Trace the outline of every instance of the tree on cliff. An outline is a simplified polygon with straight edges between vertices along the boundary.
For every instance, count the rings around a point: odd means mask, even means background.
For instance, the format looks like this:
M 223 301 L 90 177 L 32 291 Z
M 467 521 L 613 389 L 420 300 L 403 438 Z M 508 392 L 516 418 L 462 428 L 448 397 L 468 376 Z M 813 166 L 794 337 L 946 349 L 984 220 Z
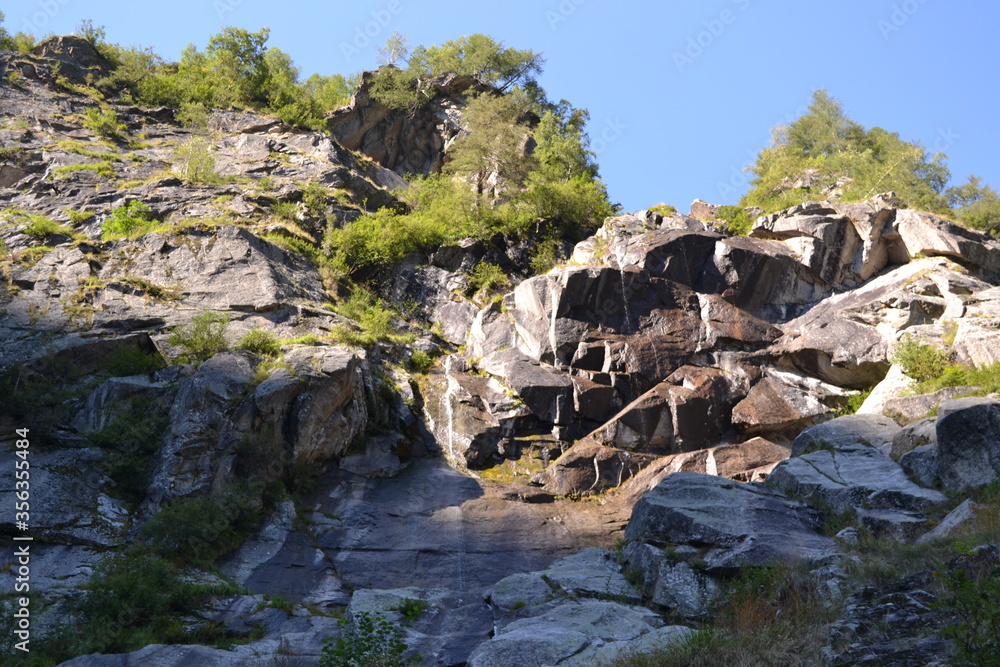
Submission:
M 789 125 L 775 128 L 771 145 L 762 150 L 750 170 L 753 174 L 752 188 L 742 199 L 741 206 L 758 206 L 770 212 L 811 199 L 820 198 L 839 188 L 841 201 L 860 201 L 882 192 L 893 191 L 908 206 L 936 212 L 947 212 L 948 204 L 944 192 L 949 176 L 944 154 L 931 155 L 917 143 L 905 142 L 897 134 L 876 126 L 868 130 L 848 117 L 841 103 L 823 90 L 817 90 L 807 112 Z M 810 174 L 810 183 L 804 187 L 801 180 L 804 174 Z
M 504 47 L 503 43 L 495 41 L 487 35 L 475 34 L 446 42 L 438 46 L 415 48 L 409 59 L 409 70 L 418 76 L 436 76 L 449 72 L 471 75 L 482 83 L 493 86 L 502 91 L 506 91 L 517 85 L 532 81 L 541 72 L 544 61 L 541 55 L 532 51 Z

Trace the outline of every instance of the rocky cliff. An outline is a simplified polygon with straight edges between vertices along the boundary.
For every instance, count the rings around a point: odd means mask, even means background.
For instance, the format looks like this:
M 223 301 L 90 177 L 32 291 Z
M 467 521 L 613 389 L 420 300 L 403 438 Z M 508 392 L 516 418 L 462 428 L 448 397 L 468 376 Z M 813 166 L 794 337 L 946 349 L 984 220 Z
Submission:
M 396 202 L 401 174 L 434 172 L 457 134 L 468 81 L 452 76 L 432 83 L 430 103 L 411 115 L 383 108 L 361 87 L 350 105 L 330 116 L 330 133 L 308 132 L 251 112 L 212 111 L 204 125 L 180 124 L 174 110 L 113 106 L 118 125 L 110 133 L 93 122 L 110 104 L 83 95 L 87 74 L 104 65 L 85 41 L 59 37 L 26 56 L 2 55 L 0 66 L 21 76 L 19 85 L 0 85 L 0 287 L 4 450 L 15 452 L 14 428 L 31 429 L 34 638 L 71 665 L 317 664 L 325 637 L 358 638 L 372 617 L 389 621 L 423 665 L 601 665 L 647 653 L 683 665 L 685 646 L 725 652 L 720 638 L 739 637 L 733 614 L 748 613 L 764 638 L 787 617 L 811 609 L 819 620 L 772 647 L 771 664 L 944 664 L 968 642 L 990 642 L 963 632 L 961 587 L 935 580 L 937 570 L 989 589 L 997 564 L 993 487 L 1000 474 L 1000 403 L 996 397 L 1000 342 L 1000 243 L 931 215 L 894 206 L 888 194 L 863 203 L 814 202 L 758 218 L 748 237 L 727 236 L 718 223 L 646 212 L 613 217 L 550 272 L 526 278 L 526 239 L 467 240 L 408 257 L 382 292 L 399 307 L 376 334 L 315 254 L 327 231 Z M 124 609 L 117 575 L 151 565 L 178 570 L 170 586 L 203 585 L 171 618 L 184 628 L 155 636 L 170 640 L 131 652 L 129 637 L 157 616 L 147 608 L 114 618 L 127 656 L 92 654 L 65 637 L 65 624 L 94 622 L 102 594 Z M 900 350 L 918 346 L 956 380 L 929 393 L 905 374 Z M 504 294 L 470 293 L 469 273 L 484 261 L 508 268 L 514 284 Z M 19 535 L 13 501 L 0 506 L 0 532 Z M 762 572 L 771 577 L 767 596 L 746 582 Z M 4 594 L 14 589 L 15 569 L 0 572 Z M 3 499 L 14 496 L 14 476 L 2 475 Z M 903 559 L 916 547 L 938 559 Z

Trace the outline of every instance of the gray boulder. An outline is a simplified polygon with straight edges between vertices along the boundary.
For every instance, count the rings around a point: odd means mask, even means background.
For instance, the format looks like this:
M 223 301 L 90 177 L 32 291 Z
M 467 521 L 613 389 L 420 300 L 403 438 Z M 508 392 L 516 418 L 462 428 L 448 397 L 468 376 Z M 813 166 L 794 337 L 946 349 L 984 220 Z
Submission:
M 987 402 L 953 412 L 940 418 L 937 423 L 937 447 L 938 451 L 937 468 L 938 475 L 946 489 L 961 490 L 980 487 L 995 481 L 1000 475 L 1000 403 Z
M 936 443 L 918 446 L 901 456 L 898 461 L 905 473 L 922 486 L 932 487 L 938 479 L 938 448 Z
M 789 561 L 821 559 L 837 551 L 834 541 L 817 533 L 821 521 L 817 512 L 766 487 L 755 484 L 743 484 L 711 476 L 680 472 L 670 475 L 638 501 L 625 532 L 625 539 L 645 542 L 655 546 L 692 544 L 703 548 L 708 571 L 734 571 L 743 565 L 763 565 L 776 559 Z
M 821 504 L 834 513 L 843 513 L 857 508 L 919 511 L 947 500 L 943 494 L 918 486 L 908 479 L 900 467 L 881 452 L 869 446 L 843 444 L 831 449 L 823 449 L 788 459 L 777 466 L 767 480 L 768 485 L 783 492 Z
M 806 429 L 793 441 L 791 456 L 799 456 L 804 452 L 829 447 L 836 449 L 846 446 L 858 445 L 880 449 L 892 442 L 900 428 L 893 420 L 883 416 L 854 414 L 841 417 Z

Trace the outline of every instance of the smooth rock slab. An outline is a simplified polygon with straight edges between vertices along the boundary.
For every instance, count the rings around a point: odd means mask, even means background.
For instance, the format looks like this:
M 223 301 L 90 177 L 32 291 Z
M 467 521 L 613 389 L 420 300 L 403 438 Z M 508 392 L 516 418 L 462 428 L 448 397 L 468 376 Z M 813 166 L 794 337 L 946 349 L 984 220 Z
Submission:
M 477 647 L 469 659 L 469 667 L 492 667 L 511 665 L 529 665 L 558 664 L 578 653 L 588 645 L 632 641 L 663 625 L 661 620 L 646 609 L 628 606 L 613 602 L 590 600 L 581 601 L 564 600 L 554 604 L 537 616 L 517 620 L 500 629 L 495 637 Z
M 791 456 L 800 456 L 804 451 L 817 449 L 827 446 L 837 449 L 843 446 L 859 445 L 877 448 L 892 442 L 895 435 L 899 432 L 900 428 L 892 419 L 878 415 L 856 414 L 841 417 L 806 429 L 793 441 Z
M 669 476 L 638 501 L 625 532 L 625 540 L 640 540 L 656 546 L 690 544 L 708 548 L 704 558 L 710 570 L 732 570 L 745 565 L 763 565 L 775 560 L 817 560 L 837 552 L 835 542 L 817 533 L 820 523 L 817 512 L 766 487 L 755 484 L 743 484 L 711 476 L 681 472 Z
M 824 504 L 834 513 L 841 513 L 855 508 L 890 509 L 918 511 L 946 500 L 943 494 L 918 486 L 908 479 L 900 466 L 877 450 L 869 447 L 855 445 L 842 447 L 832 451 L 825 449 L 790 459 L 778 465 L 767 480 L 768 485 L 783 492 Z

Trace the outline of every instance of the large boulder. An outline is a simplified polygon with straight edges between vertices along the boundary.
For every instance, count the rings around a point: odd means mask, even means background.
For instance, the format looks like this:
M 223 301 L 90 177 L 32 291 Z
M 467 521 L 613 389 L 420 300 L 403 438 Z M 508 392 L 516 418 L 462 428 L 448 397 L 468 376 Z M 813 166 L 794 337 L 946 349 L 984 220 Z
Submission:
M 509 349 L 492 353 L 478 361 L 477 365 L 482 370 L 498 378 L 518 396 L 532 413 L 541 421 L 559 425 L 567 425 L 573 417 L 574 397 L 574 385 L 571 379 L 566 375 L 547 368 L 515 349 Z
M 962 490 L 981 487 L 994 481 L 1000 476 L 1000 402 L 985 402 L 978 405 L 955 411 L 940 418 L 937 423 L 937 457 L 938 475 L 947 489 Z
M 842 403 L 844 394 L 836 388 L 803 375 L 767 369 L 765 377 L 752 387 L 747 396 L 734 407 L 732 413 L 732 424 L 745 433 L 780 440 L 791 440 L 805 428 L 824 421 L 833 415 L 833 407 Z
M 798 456 L 805 452 L 826 448 L 838 449 L 844 446 L 858 445 L 880 449 L 892 442 L 901 428 L 891 419 L 877 415 L 864 415 L 857 414 L 840 417 L 806 429 L 793 441 L 791 455 Z
M 911 258 L 919 255 L 947 257 L 970 269 L 984 279 L 995 282 L 1000 276 L 1000 243 L 983 234 L 946 221 L 930 214 L 911 209 L 902 209 L 897 211 L 892 227 L 905 251 Z
M 776 561 L 820 560 L 838 551 L 833 540 L 819 534 L 820 517 L 817 512 L 770 489 L 753 483 L 744 484 L 712 476 L 681 472 L 669 476 L 637 502 L 625 533 L 625 540 L 646 542 L 655 546 L 690 545 L 699 547 L 708 571 L 732 572 L 745 565 L 763 565 Z
M 558 495 L 584 495 L 603 492 L 620 486 L 638 473 L 655 460 L 655 455 L 632 451 L 602 444 L 589 438 L 572 446 L 558 458 L 544 471 L 535 475 L 532 481 L 543 486 L 545 490 Z
M 946 501 L 945 496 L 939 492 L 921 487 L 910 481 L 902 469 L 884 454 L 871 446 L 844 443 L 835 445 L 786 460 L 778 465 L 768 478 L 767 485 L 788 494 L 807 499 L 838 514 L 857 509 L 898 510 L 905 512 L 917 512 Z

